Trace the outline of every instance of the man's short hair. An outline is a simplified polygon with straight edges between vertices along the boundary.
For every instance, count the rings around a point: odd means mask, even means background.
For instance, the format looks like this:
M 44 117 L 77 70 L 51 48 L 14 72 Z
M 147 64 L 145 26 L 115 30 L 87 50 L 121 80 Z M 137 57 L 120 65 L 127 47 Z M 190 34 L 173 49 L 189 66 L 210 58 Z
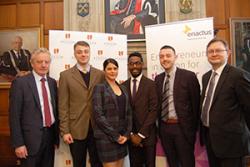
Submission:
M 129 53 L 128 62 L 130 58 L 133 57 L 138 57 L 142 60 L 140 61 L 143 62 L 143 59 L 141 53 L 137 52 L 132 52 L 130 55 Z
M 74 51 L 75 49 L 78 45 L 87 47 L 91 47 L 90 46 L 86 41 L 77 41 L 74 45 Z
M 162 46 L 160 50 L 167 49 L 171 49 L 174 53 L 175 55 L 176 53 L 176 52 L 174 48 L 172 46 L 168 45 L 163 45 L 165 46 Z
M 31 61 L 35 58 L 33 57 L 41 53 L 45 53 L 49 55 L 50 58 L 51 56 L 51 54 L 47 48 L 37 48 L 39 49 L 35 49 L 32 53 L 31 57 Z
M 223 40 L 225 39 L 217 38 L 213 38 L 212 41 L 211 39 L 207 45 L 206 49 L 208 49 L 208 47 L 212 44 L 216 42 L 219 42 L 223 44 L 227 51 L 229 49 L 229 45 L 228 45 L 227 41 Z

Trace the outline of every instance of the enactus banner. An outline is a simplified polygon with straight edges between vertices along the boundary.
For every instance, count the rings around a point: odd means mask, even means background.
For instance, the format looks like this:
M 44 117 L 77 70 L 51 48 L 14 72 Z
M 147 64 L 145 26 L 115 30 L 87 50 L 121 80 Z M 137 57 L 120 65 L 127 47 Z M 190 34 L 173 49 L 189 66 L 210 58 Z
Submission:
M 147 26 L 145 30 L 146 41 L 147 61 L 147 74 L 149 78 L 154 79 L 156 75 L 157 75 L 164 71 L 160 64 L 159 59 L 159 52 L 161 47 L 165 45 L 169 45 L 175 48 L 177 56 L 177 60 L 176 65 L 178 67 L 190 70 L 196 73 L 197 77 L 201 84 L 201 79 L 203 74 L 208 71 L 211 67 L 207 61 L 206 52 L 206 46 L 210 40 L 214 37 L 213 28 L 213 18 L 205 18 L 203 19 L 199 19 L 183 21 L 173 22 L 165 24 L 155 25 L 151 26 Z M 207 157 L 206 153 L 205 148 L 200 146 L 199 141 L 198 135 L 195 146 L 196 167 L 208 167 Z M 157 165 L 163 167 L 167 167 L 166 159 L 161 147 L 160 143 L 157 143 Z
M 165 24 L 158 25 L 152 26 L 147 26 L 145 31 L 146 33 L 146 40 L 147 62 L 147 70 L 149 78 L 154 79 L 155 76 L 163 71 L 159 61 L 159 51 L 162 46 L 167 45 L 173 46 L 175 48 L 177 56 L 177 65 L 178 67 L 190 70 L 196 73 L 199 80 L 200 80 L 202 75 L 210 69 L 210 65 L 207 61 L 206 54 L 206 46 L 209 41 L 214 37 L 213 30 L 213 18 L 206 18 L 202 19 L 198 19 L 185 21 L 173 22 Z

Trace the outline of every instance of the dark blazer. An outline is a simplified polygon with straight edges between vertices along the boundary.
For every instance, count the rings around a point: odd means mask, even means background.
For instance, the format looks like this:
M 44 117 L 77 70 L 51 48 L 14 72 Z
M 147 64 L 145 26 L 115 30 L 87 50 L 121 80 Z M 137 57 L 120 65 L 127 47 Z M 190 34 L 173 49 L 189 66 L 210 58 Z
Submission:
M 130 78 L 122 84 L 127 88 L 129 95 L 133 113 L 133 125 L 132 132 L 135 133 L 139 133 L 145 136 L 146 138 L 142 141 L 143 145 L 154 145 L 156 142 L 156 125 L 155 125 L 157 117 L 157 110 L 158 102 L 155 83 L 151 80 L 147 78 L 144 76 L 142 76 L 134 101 L 132 101 L 132 99 L 130 87 L 131 78 Z
M 95 86 L 93 94 L 93 117 L 94 127 L 93 125 L 94 134 L 95 138 L 108 139 L 116 143 L 120 135 L 118 130 L 119 124 L 119 108 L 116 96 L 107 81 L 104 81 L 104 82 Z M 124 136 L 125 136 L 129 137 L 132 127 L 132 113 L 131 106 L 130 106 L 128 94 L 125 87 L 121 86 L 120 87 L 126 98 L 126 110 L 125 117 L 127 125 L 127 127 L 125 130 Z
M 10 53 L 5 51 L 1 59 L 0 69 L 0 73 L 7 74 L 7 75 L 16 76 L 17 72 L 13 65 L 13 64 L 10 57 Z M 13 56 L 15 63 L 17 67 L 20 71 L 30 71 L 32 69 L 30 63 L 30 59 L 31 55 L 29 51 L 25 49 L 21 49 L 20 51 L 21 57 L 20 61 L 15 57 L 17 56 Z M 15 55 L 15 52 L 12 50 L 9 51 L 13 54 L 11 55 Z
M 250 100 L 249 102 L 250 94 L 250 74 L 247 72 L 234 67 L 230 65 L 226 65 L 219 79 L 215 90 L 214 95 L 209 114 L 209 130 L 211 145 L 216 156 L 223 158 L 226 157 L 237 157 L 245 155 L 248 151 L 248 146 L 250 138 L 249 134 L 250 124 Z M 201 106 L 205 96 L 205 92 L 212 72 L 211 70 L 205 74 L 202 79 L 202 83 L 203 87 L 201 99 Z M 203 136 L 203 132 L 201 135 Z
M 174 84 L 173 96 L 174 100 L 174 104 L 176 112 L 181 129 L 183 132 L 186 138 L 189 143 L 193 144 L 195 143 L 196 133 L 198 126 L 199 115 L 200 89 L 199 83 L 196 76 L 193 72 L 183 69 L 177 68 L 175 75 Z M 162 99 L 161 95 L 164 81 L 165 73 L 165 72 L 162 73 L 158 75 L 157 75 L 155 79 L 158 97 L 159 99 L 159 104 L 161 104 Z M 161 116 L 161 105 L 159 105 L 159 115 L 159 119 Z M 161 121 L 160 119 L 159 122 Z
M 37 88 L 33 74 L 32 73 L 22 77 L 20 77 L 14 80 L 12 83 L 10 91 L 9 114 L 10 131 L 11 139 L 12 146 L 15 148 L 24 145 L 27 147 L 28 153 L 29 155 L 33 155 L 37 153 L 39 149 L 42 138 L 43 126 L 42 114 L 40 102 Z M 55 120 L 55 124 L 52 125 L 54 132 L 54 143 L 58 145 L 59 143 L 58 126 L 57 103 L 57 88 L 56 81 L 48 76 L 48 84 L 50 89 L 50 93 L 52 101 L 51 101 L 53 109 Z

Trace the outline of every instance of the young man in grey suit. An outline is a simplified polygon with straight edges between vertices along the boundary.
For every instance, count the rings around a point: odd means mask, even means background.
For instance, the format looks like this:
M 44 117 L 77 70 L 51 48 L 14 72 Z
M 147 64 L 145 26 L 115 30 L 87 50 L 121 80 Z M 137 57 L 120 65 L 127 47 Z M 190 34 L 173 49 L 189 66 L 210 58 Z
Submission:
M 77 61 L 76 65 L 60 74 L 59 85 L 59 109 L 60 131 L 61 134 L 65 143 L 69 144 L 70 150 L 73 160 L 73 167 L 84 167 L 86 163 L 86 157 L 87 149 L 89 153 L 91 166 L 98 167 L 102 166 L 102 165 L 97 155 L 96 149 L 91 122 L 92 108 L 92 97 L 93 89 L 97 83 L 101 83 L 104 79 L 104 73 L 101 71 L 93 67 L 89 64 L 90 56 L 90 47 L 88 43 L 84 41 L 77 41 L 74 46 L 74 55 Z
M 56 145 L 57 147 L 59 143 L 58 124 L 57 101 L 57 85 L 55 80 L 47 76 L 51 60 L 49 51 L 43 47 L 34 51 L 31 58 L 31 63 L 33 71 L 25 76 L 17 78 L 12 82 L 10 93 L 10 99 L 9 110 L 11 143 L 15 149 L 15 153 L 18 158 L 20 158 L 22 167 L 54 167 L 54 150 Z
M 144 167 L 142 166 L 151 167 L 155 167 L 156 142 L 156 130 L 157 108 L 158 102 L 155 84 L 153 81 L 145 77 L 142 73 L 143 64 L 143 60 L 142 55 L 138 52 L 134 52 L 129 55 L 128 60 L 128 68 L 131 74 L 131 76 L 128 80 L 124 82 L 124 84 L 128 90 L 130 96 L 130 100 L 133 111 L 133 121 L 132 132 L 130 136 L 129 150 L 130 164 L 131 167 Z
M 195 73 L 187 70 L 176 67 L 175 64 L 177 57 L 175 50 L 172 46 L 164 45 L 160 50 L 159 57 L 161 65 L 164 68 L 164 72 L 156 76 L 155 80 L 158 93 L 159 101 L 159 134 L 163 148 L 166 154 L 168 163 L 170 167 L 179 167 L 179 163 L 181 167 L 195 167 L 194 147 L 196 136 L 197 127 L 198 127 L 200 92 L 200 88 L 199 83 L 196 77 Z
M 207 150 L 210 167 L 243 167 L 243 156 L 249 154 L 249 145 L 250 135 L 249 131 L 250 125 L 250 105 L 249 101 L 250 93 L 250 74 L 246 71 L 239 69 L 227 64 L 227 62 L 230 52 L 227 42 L 221 39 L 215 38 L 207 44 L 207 56 L 208 62 L 212 65 L 212 69 L 203 75 L 202 81 L 201 112 L 201 123 L 202 121 L 201 132 L 202 140 L 205 143 Z

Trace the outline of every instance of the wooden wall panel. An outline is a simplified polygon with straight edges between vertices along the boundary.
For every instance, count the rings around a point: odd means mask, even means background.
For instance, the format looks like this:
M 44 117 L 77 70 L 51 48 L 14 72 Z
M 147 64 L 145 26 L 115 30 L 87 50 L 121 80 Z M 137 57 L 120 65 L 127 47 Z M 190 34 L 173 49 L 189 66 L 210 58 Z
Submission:
M 229 17 L 249 17 L 250 15 L 250 9 L 249 11 L 250 5 L 250 1 L 248 0 L 229 0 L 229 4 L 230 8 L 229 7 L 230 12 L 228 13 L 230 14 Z
M 17 24 L 18 27 L 26 27 L 39 26 L 40 24 L 40 3 L 20 3 L 22 4 L 18 5 Z
M 226 24 L 226 12 L 225 5 L 226 5 L 224 0 L 206 0 L 206 13 L 207 17 L 214 17 L 214 24 L 217 25 L 221 25 Z
M 48 34 L 48 30 L 57 29 L 62 30 L 63 28 L 63 2 L 46 2 L 44 5 L 44 22 L 45 34 Z
M 12 28 L 16 27 L 16 4 L 2 4 L 4 5 L 0 5 L 0 28 L 4 28 L 8 27 Z
M 49 35 L 44 35 L 44 47 L 48 48 L 49 50 Z
M 0 135 L 10 136 L 9 135 L 9 131 L 8 116 L 9 114 L 8 110 L 9 106 L 9 92 L 10 84 L 6 85 L 0 85 L 0 107 L 1 105 L 0 112 Z

